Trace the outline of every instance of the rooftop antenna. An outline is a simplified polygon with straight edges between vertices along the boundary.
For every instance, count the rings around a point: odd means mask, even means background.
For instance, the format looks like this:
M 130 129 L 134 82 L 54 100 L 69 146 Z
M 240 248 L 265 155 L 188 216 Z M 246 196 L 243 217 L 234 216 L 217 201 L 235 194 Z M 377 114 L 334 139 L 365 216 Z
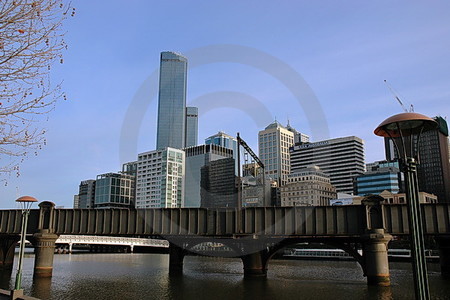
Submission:
M 398 93 L 394 91 L 394 90 L 391 86 L 387 81 L 388 80 L 384 80 L 385 83 L 388 88 L 398 102 L 401 106 L 403 108 L 404 112 L 410 112 L 414 112 L 414 107 L 411 103 L 409 110 L 409 111 L 408 110 L 400 99 L 397 94 L 399 94 Z

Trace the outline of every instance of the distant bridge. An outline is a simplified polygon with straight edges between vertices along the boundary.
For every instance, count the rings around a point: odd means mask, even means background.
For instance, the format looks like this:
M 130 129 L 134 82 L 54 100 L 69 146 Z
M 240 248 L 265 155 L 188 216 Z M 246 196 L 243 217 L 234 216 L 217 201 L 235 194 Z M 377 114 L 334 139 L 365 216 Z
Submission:
M 217 209 L 191 208 L 165 209 L 56 209 L 52 202 L 43 202 L 39 204 L 40 209 L 31 210 L 27 231 L 36 250 L 34 272 L 35 276 L 51 276 L 55 243 L 60 235 L 84 235 L 130 237 L 161 237 L 169 241 L 169 269 L 172 274 L 182 273 L 184 255 L 200 244 L 212 242 L 222 244 L 233 251 L 230 255 L 242 258 L 245 276 L 266 276 L 268 262 L 274 253 L 291 244 L 305 241 L 326 243 L 346 251 L 359 262 L 370 284 L 389 285 L 389 269 L 387 255 L 387 246 L 393 235 L 404 236 L 409 234 L 407 209 L 405 205 L 381 205 L 377 199 L 370 198 L 361 205 L 310 207 L 258 207 L 239 209 Z M 450 275 L 450 204 L 422 204 L 424 231 L 426 235 L 433 238 L 440 244 L 441 268 L 443 275 Z M 21 225 L 21 210 L 0 210 L 0 268 L 11 268 Z
M 97 245 L 116 246 L 120 246 L 129 247 L 130 251 L 133 252 L 135 247 L 148 247 L 169 248 L 169 242 L 165 240 L 158 239 L 142 238 L 118 237 L 112 236 L 102 236 L 80 235 L 60 235 L 55 242 L 56 245 L 68 245 L 68 252 L 71 253 L 74 245 Z

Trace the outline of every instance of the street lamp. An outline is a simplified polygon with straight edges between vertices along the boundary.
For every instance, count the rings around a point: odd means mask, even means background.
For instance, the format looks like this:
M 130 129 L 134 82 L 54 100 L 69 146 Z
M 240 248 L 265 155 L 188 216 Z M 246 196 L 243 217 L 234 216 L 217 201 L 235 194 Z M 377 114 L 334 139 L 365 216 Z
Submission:
M 15 201 L 20 204 L 22 212 L 22 221 L 21 228 L 20 245 L 19 258 L 18 265 L 14 290 L 20 290 L 21 288 L 22 271 L 25 242 L 27 225 L 29 212 L 33 203 L 39 201 L 33 197 L 29 196 L 22 196 Z
M 416 299 L 430 299 L 428 283 L 423 234 L 422 216 L 419 201 L 419 193 L 416 166 L 419 162 L 418 161 L 420 142 L 420 137 L 422 133 L 436 128 L 437 124 L 434 120 L 426 116 L 416 113 L 411 112 L 398 114 L 390 117 L 384 121 L 375 129 L 374 133 L 379 136 L 390 138 L 392 140 L 398 155 L 401 170 L 404 174 L 405 180 L 407 207 L 409 218 L 409 222 L 412 256 L 412 262 Z

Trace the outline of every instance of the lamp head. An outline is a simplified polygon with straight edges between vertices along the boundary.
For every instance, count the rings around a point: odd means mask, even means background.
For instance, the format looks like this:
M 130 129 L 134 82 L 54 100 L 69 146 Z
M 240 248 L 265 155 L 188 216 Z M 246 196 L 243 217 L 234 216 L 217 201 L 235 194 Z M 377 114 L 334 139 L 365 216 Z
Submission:
M 19 202 L 22 208 L 22 211 L 29 211 L 33 203 L 37 202 L 39 201 L 35 198 L 30 196 L 23 196 L 16 199 L 16 201 L 18 204 Z
M 437 128 L 438 125 L 436 121 L 424 115 L 417 113 L 410 112 L 408 113 L 403 113 L 392 116 L 383 121 L 374 131 L 375 135 L 394 138 L 403 136 L 404 137 L 412 135 L 417 134 Z

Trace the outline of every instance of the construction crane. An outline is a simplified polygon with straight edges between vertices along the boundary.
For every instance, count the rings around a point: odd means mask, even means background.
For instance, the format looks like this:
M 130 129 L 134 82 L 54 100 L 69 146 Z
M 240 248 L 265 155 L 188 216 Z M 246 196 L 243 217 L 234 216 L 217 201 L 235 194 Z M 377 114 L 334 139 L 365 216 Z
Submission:
M 237 133 L 237 148 L 238 170 L 238 203 L 238 207 L 242 209 L 242 184 L 240 176 L 241 176 L 240 154 L 240 147 L 242 146 L 245 150 L 246 151 L 245 156 L 247 156 L 247 153 L 251 155 L 254 160 L 260 167 L 262 171 L 263 194 L 264 196 L 262 197 L 265 197 L 265 176 L 264 172 L 265 168 L 263 163 L 259 158 L 242 138 L 241 138 L 239 133 Z M 246 157 L 245 160 L 248 161 L 248 157 Z M 264 201 L 262 202 L 265 202 L 265 198 Z
M 387 81 L 388 80 L 384 80 L 385 83 L 388 88 L 398 102 L 401 106 L 403 108 L 404 112 L 410 112 L 414 112 L 414 107 L 411 103 L 409 110 L 409 111 L 408 110 L 400 99 L 397 95 L 397 94 L 391 86 Z

